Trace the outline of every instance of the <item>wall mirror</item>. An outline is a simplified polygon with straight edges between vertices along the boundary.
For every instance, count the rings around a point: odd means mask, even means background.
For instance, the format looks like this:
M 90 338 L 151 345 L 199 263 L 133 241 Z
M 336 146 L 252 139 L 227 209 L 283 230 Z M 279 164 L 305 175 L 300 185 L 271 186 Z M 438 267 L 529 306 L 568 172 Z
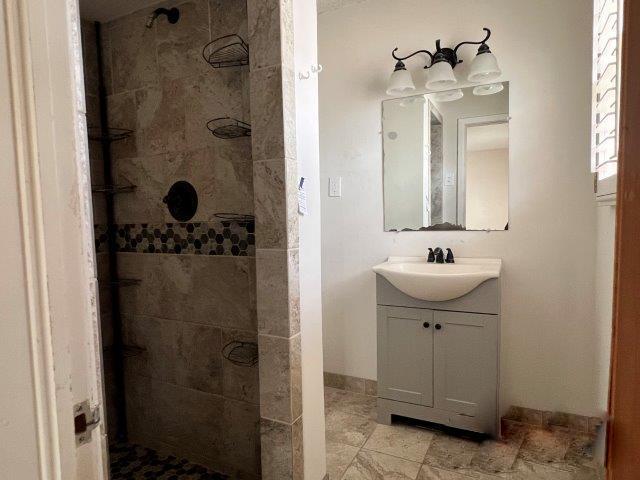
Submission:
M 504 82 L 387 100 L 382 102 L 384 204 L 384 231 L 422 230 L 508 230 L 509 108 L 509 84 Z

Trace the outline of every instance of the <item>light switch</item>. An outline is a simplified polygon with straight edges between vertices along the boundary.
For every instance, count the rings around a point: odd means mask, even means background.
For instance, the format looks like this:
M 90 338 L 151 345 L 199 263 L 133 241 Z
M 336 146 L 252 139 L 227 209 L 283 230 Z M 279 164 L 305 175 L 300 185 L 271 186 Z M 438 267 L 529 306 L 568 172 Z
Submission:
M 453 172 L 447 172 L 445 176 L 445 181 L 444 185 L 447 186 L 455 186 L 455 173 Z
M 329 196 L 332 197 L 341 197 L 341 177 L 330 177 L 329 180 Z

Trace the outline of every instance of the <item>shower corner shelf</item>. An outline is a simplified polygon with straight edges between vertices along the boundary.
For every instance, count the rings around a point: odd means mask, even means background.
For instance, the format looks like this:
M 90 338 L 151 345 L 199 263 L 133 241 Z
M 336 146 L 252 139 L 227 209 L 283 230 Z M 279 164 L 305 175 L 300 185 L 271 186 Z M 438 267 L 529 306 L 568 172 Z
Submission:
M 136 185 L 92 185 L 92 192 L 97 193 L 113 194 L 126 193 L 131 193 L 136 189 Z
M 88 133 L 88 137 L 90 140 L 101 141 L 106 141 L 111 142 L 116 141 L 123 140 L 133 135 L 134 131 L 129 129 L 117 128 L 109 128 L 106 134 L 104 134 L 101 128 L 93 126 L 89 126 L 87 129 Z
M 222 353 L 223 357 L 236 365 L 246 367 L 252 367 L 258 363 L 258 346 L 255 342 L 232 341 L 223 346 Z
M 110 285 L 114 287 L 122 287 L 137 286 L 141 284 L 141 279 L 129 278 L 120 278 L 118 279 L 110 282 Z
M 231 139 L 251 136 L 251 125 L 240 120 L 229 117 L 218 117 L 220 118 L 215 118 L 207 122 L 207 127 L 215 137 L 223 139 Z
M 216 39 L 205 45 L 202 52 L 202 55 L 205 61 L 214 68 L 221 68 L 249 65 L 249 46 L 238 34 L 230 34 Z

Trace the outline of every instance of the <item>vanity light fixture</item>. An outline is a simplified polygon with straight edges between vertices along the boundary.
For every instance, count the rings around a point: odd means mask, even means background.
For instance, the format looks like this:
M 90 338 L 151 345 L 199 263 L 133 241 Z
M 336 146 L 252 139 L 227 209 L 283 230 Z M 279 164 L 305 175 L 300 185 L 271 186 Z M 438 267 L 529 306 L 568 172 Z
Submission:
M 392 57 L 397 61 L 395 69 L 390 79 L 387 94 L 393 95 L 410 91 L 415 89 L 411 75 L 406 69 L 403 61 L 420 53 L 425 54 L 430 58 L 424 68 L 427 74 L 425 88 L 435 90 L 443 90 L 452 87 L 458 83 L 452 70 L 463 60 L 458 59 L 457 51 L 464 44 L 479 45 L 476 56 L 472 62 L 467 80 L 474 83 L 493 80 L 499 77 L 501 72 L 496 58 L 486 43 L 492 33 L 489 28 L 482 28 L 487 33 L 484 39 L 477 42 L 469 41 L 461 42 L 453 48 L 441 48 L 440 39 L 436 40 L 436 49 L 435 53 L 425 50 L 419 50 L 403 57 L 396 56 L 398 46 L 393 50 Z
M 415 86 L 412 79 L 411 73 L 406 70 L 404 63 L 400 60 L 398 60 L 394 70 L 389 80 L 389 84 L 386 93 L 389 95 L 394 95 L 403 94 L 415 90 Z

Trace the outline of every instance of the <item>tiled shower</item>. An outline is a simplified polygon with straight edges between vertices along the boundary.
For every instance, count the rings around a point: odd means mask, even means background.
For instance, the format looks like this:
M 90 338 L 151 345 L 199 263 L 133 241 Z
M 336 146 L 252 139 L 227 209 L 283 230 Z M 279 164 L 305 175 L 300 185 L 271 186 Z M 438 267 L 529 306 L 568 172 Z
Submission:
M 103 24 L 82 20 L 83 49 L 101 316 L 106 407 L 109 441 L 118 448 L 131 444 L 181 458 L 235 478 L 258 478 L 261 473 L 260 410 L 256 289 L 256 244 L 252 150 L 249 101 L 249 67 L 242 60 L 228 65 L 211 65 L 203 48 L 217 38 L 232 35 L 235 60 L 249 39 L 246 0 L 194 0 L 173 5 L 181 14 L 175 25 L 161 14 L 148 29 L 147 23 L 154 8 L 141 10 Z M 197 194 L 196 214 L 187 219 L 173 217 L 169 190 L 177 182 L 189 182 Z M 211 119 L 230 117 L 228 128 L 212 133 Z M 101 111 L 101 83 L 104 87 Z

